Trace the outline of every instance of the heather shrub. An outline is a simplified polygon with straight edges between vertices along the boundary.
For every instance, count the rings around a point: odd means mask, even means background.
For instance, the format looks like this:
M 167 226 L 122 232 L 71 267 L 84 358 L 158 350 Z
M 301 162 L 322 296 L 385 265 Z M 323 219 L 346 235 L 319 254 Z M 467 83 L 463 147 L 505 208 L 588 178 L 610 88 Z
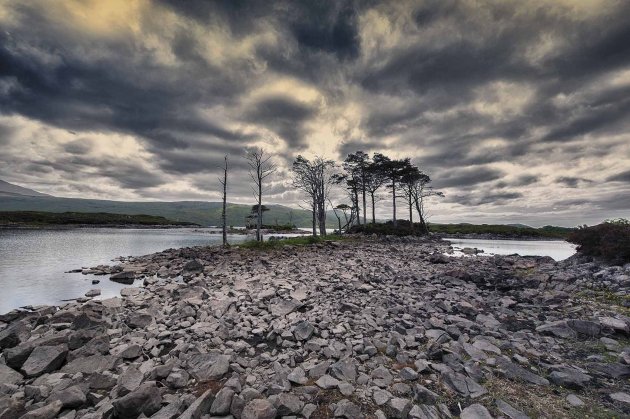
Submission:
M 610 263 L 621 265 L 626 263 L 630 263 L 630 221 L 623 219 L 608 220 L 601 224 L 593 226 L 582 226 L 570 234 L 567 240 L 570 242 L 578 245 L 577 251 L 582 254 L 595 257 L 600 258 Z

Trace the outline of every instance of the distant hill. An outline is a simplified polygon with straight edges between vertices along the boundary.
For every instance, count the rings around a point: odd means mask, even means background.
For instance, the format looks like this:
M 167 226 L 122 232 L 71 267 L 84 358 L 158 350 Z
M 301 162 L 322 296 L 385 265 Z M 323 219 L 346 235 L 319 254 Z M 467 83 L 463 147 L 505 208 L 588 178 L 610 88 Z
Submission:
M 51 196 L 46 194 L 45 194 L 26 188 L 6 182 L 7 181 L 0 180 L 0 196 L 4 197 L 5 196 Z
M 168 202 L 137 202 L 68 198 L 61 198 L 43 194 L 2 181 L 6 191 L 0 195 L 0 211 L 41 211 L 61 213 L 66 212 L 100 213 L 123 214 L 134 215 L 143 214 L 163 217 L 174 221 L 189 222 L 206 226 L 221 224 L 221 202 L 190 201 Z M 271 210 L 264 213 L 264 224 L 285 224 L 292 223 L 299 227 L 307 227 L 311 225 L 312 215 L 309 211 L 278 205 L 266 205 Z M 229 225 L 238 226 L 245 226 L 245 217 L 250 214 L 251 205 L 229 203 L 227 210 Z M 337 221 L 333 214 L 329 214 L 328 221 L 330 229 L 337 227 Z

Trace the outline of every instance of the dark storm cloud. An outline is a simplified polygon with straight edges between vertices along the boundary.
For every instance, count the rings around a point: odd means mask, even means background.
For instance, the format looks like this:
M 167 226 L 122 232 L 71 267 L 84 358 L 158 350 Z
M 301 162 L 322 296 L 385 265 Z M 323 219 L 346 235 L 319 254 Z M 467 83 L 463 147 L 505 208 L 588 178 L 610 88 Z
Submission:
M 621 182 L 630 183 L 630 170 L 622 172 L 621 172 L 607 178 L 606 180 L 610 182 Z
M 512 181 L 501 181 L 496 184 L 496 187 L 500 188 L 525 186 L 533 184 L 539 182 L 539 176 L 533 175 L 522 175 Z
M 447 196 L 447 201 L 461 205 L 468 206 L 472 206 L 489 204 L 496 205 L 505 205 L 514 200 L 524 196 L 519 192 L 500 192 L 494 193 L 490 193 L 473 193 L 462 195 Z
M 266 124 L 282 138 L 285 140 L 291 149 L 298 149 L 305 144 L 306 139 L 306 131 L 303 125 L 304 122 L 309 120 L 316 112 L 314 108 L 294 100 L 288 97 L 276 96 L 265 98 L 252 104 L 246 113 L 246 118 L 250 121 L 262 124 Z
M 555 179 L 556 182 L 565 186 L 572 188 L 576 188 L 581 185 L 585 184 L 592 183 L 593 181 L 589 179 L 578 177 L 563 176 Z
M 623 167 L 625 134 L 630 127 L 630 84 L 615 71 L 630 70 L 630 2 L 613 2 L 590 9 L 578 1 L 571 5 L 551 1 L 538 6 L 527 2 L 428 0 L 408 2 L 362 1 L 315 2 L 310 0 L 262 2 L 238 0 L 179 1 L 161 0 L 139 10 L 132 23 L 121 22 L 121 31 L 90 31 L 70 19 L 55 22 L 52 6 L 36 1 L 10 4 L 12 21 L 0 30 L 0 116 L 23 118 L 14 125 L 35 121 L 45 127 L 61 127 L 64 138 L 47 158 L 28 156 L 31 145 L 45 138 L 44 130 L 20 129 L 0 121 L 0 144 L 9 156 L 13 177 L 54 174 L 77 183 L 110 179 L 122 189 L 146 198 L 162 188 L 175 196 L 173 182 L 184 181 L 198 188 L 184 196 L 193 197 L 216 188 L 208 179 L 216 177 L 224 155 L 229 153 L 234 173 L 234 192 L 239 199 L 249 198 L 243 151 L 251 144 L 267 140 L 283 170 L 298 153 L 308 152 L 311 138 L 330 146 L 329 154 L 343 157 L 358 150 L 408 156 L 433 178 L 435 186 L 446 191 L 449 203 L 503 207 L 530 193 L 580 193 L 602 188 L 611 189 L 582 200 L 592 208 L 619 210 L 630 172 L 593 174 L 608 181 L 603 185 L 582 177 L 583 167 L 569 167 L 568 161 L 619 159 L 615 167 Z M 128 140 L 144 154 L 136 159 L 95 155 L 111 135 Z M 277 86 L 300 86 L 318 97 L 300 98 L 300 91 L 278 91 Z M 278 197 L 285 187 L 280 181 L 272 187 Z M 67 131 L 77 132 L 76 140 L 68 142 Z M 562 208 L 580 205 L 579 196 Z M 269 131 L 282 142 L 266 138 Z
M 435 179 L 435 185 L 438 188 L 453 187 L 465 187 L 487 182 L 501 178 L 505 174 L 501 170 L 484 167 L 472 167 L 474 168 L 460 169 L 438 173 Z
M 87 139 L 78 139 L 68 143 L 63 144 L 63 150 L 70 154 L 79 155 L 83 155 L 88 153 L 92 150 L 93 146 Z

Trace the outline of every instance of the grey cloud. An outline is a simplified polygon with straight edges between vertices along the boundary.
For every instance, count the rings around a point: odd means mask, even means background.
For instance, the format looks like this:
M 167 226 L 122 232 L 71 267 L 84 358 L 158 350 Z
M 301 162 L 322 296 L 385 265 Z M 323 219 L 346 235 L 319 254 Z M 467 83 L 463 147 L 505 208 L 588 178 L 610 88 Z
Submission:
M 621 182 L 630 183 L 630 170 L 622 172 L 621 172 L 611 176 L 607 178 L 607 181 L 612 182 Z
M 438 188 L 453 187 L 464 187 L 471 186 L 501 178 L 505 174 L 501 170 L 484 167 L 472 167 L 474 168 L 460 169 L 462 170 L 455 169 L 447 172 L 443 171 L 437 174 L 434 180 L 435 186 Z
M 565 186 L 572 188 L 576 188 L 581 185 L 586 184 L 594 182 L 593 181 L 589 179 L 578 177 L 563 176 L 555 179 L 556 182 L 564 185 Z
M 303 123 L 309 120 L 317 111 L 313 108 L 288 97 L 277 96 L 275 97 L 267 97 L 251 105 L 246 114 L 248 120 L 259 123 L 268 125 L 287 142 L 291 149 L 298 149 L 305 144 L 306 138 L 306 132 Z

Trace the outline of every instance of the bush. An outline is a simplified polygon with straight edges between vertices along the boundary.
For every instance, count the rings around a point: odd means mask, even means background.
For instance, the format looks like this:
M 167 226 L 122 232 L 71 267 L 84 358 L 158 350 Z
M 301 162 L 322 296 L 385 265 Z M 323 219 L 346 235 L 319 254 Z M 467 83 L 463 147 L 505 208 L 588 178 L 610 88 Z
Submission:
M 370 235 L 375 234 L 380 236 L 387 235 L 401 236 L 418 235 L 423 235 L 423 230 L 420 223 L 414 223 L 412 230 L 409 220 L 398 220 L 395 226 L 391 220 L 385 223 L 370 224 L 354 225 L 348 229 L 347 233 L 356 234 L 361 234 Z
M 570 234 L 567 240 L 570 242 L 578 245 L 577 250 L 580 254 L 601 258 L 610 263 L 621 265 L 625 263 L 630 263 L 630 224 L 627 220 L 620 219 L 616 220 L 608 220 L 601 224 L 589 227 L 584 225 Z

